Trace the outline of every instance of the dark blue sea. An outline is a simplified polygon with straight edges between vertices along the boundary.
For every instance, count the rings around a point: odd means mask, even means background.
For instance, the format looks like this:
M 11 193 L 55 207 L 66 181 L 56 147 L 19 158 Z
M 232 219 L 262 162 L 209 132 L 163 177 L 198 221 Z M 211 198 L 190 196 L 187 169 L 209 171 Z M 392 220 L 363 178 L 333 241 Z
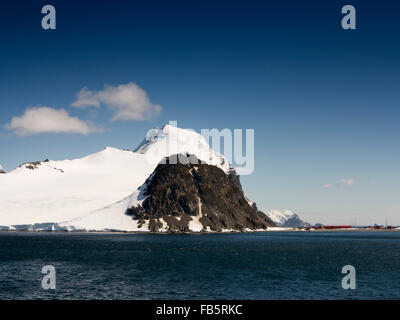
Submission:
M 191 235 L 129 234 L 47 233 L 24 233 L 0 232 L 0 299 L 400 299 L 400 232 L 283 232 Z M 356 270 L 356 290 L 344 290 L 341 284 L 342 276 L 341 270 L 344 265 L 353 265 Z M 53 265 L 56 270 L 56 290 L 44 290 L 40 284 L 44 275 L 41 271 L 44 265 Z

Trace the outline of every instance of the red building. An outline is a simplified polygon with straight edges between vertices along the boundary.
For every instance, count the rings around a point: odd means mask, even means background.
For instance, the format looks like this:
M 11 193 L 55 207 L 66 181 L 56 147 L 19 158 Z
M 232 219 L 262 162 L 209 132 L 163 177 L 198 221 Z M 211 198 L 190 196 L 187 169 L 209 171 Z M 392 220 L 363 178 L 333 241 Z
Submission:
M 328 229 L 345 229 L 352 228 L 352 226 L 350 225 L 328 225 L 323 228 Z

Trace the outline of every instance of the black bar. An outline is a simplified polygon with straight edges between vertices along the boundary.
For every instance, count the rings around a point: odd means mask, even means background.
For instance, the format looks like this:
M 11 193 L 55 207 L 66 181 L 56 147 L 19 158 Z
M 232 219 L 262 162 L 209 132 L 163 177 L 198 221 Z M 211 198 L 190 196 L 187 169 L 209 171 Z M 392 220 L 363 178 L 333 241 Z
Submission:
M 366 312 L 369 316 L 376 315 L 388 315 L 392 312 L 398 312 L 400 305 L 400 301 L 377 300 L 365 301 L 334 300 L 330 301 L 320 300 L 313 301 L 309 300 L 286 300 L 268 301 L 258 300 L 253 301 L 245 300 L 209 300 L 189 301 L 185 300 L 141 301 L 104 301 L 44 300 L 38 301 L 0 301 L 0 309 L 3 313 L 7 311 L 11 314 L 44 315 L 75 317 L 84 312 L 92 317 L 105 317 L 133 319 L 251 319 L 266 319 L 278 316 L 285 318 L 290 317 L 315 317 L 328 316 L 339 317 L 352 315 L 357 316 Z

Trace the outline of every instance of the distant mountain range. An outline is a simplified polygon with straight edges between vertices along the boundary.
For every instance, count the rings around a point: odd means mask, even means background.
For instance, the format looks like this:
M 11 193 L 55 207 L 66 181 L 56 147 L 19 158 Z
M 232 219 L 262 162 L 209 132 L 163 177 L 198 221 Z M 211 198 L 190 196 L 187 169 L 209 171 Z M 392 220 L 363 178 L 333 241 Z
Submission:
M 224 156 L 211 149 L 205 139 L 195 132 L 167 125 L 155 131 L 144 140 L 135 151 L 121 150 L 109 147 L 99 152 L 80 159 L 57 161 L 48 160 L 26 163 L 11 172 L 0 175 L 0 225 L 3 230 L 134 231 L 153 232 L 213 232 L 266 230 L 276 224 L 267 215 L 257 210 L 245 196 L 241 186 L 239 177 Z
M 299 216 L 295 213 L 289 210 L 281 211 L 283 212 L 276 210 L 269 210 L 271 211 L 266 211 L 265 213 L 278 227 L 297 228 L 303 228 L 309 226 L 310 226 L 310 224 L 301 220 Z

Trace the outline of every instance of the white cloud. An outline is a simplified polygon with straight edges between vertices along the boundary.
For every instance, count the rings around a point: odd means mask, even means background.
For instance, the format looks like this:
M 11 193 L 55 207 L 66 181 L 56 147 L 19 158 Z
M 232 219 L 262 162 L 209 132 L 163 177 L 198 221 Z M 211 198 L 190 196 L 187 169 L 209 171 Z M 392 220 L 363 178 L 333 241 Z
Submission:
M 354 184 L 355 183 L 354 179 L 350 179 L 352 178 L 348 179 L 342 179 L 338 182 L 342 185 L 346 186 L 350 186 Z
M 81 108 L 90 107 L 95 107 L 99 108 L 102 104 L 114 111 L 113 121 L 118 120 L 134 120 L 141 121 L 150 119 L 160 113 L 162 108 L 160 105 L 152 104 L 146 92 L 134 83 L 129 83 L 116 86 L 105 85 L 103 90 L 99 91 L 92 91 L 85 87 L 76 95 L 76 100 L 70 106 Z
M 329 189 L 336 186 L 352 186 L 355 182 L 355 180 L 351 178 L 342 178 L 344 179 L 340 179 L 339 182 L 338 182 L 334 184 L 324 184 L 323 187 L 325 189 Z
M 100 103 L 97 98 L 95 94 L 86 87 L 83 87 L 76 95 L 76 100 L 72 105 L 72 106 L 80 108 L 88 107 L 91 106 L 96 107 L 100 107 Z
M 12 118 L 10 123 L 5 125 L 5 129 L 12 130 L 19 136 L 25 136 L 43 133 L 76 133 L 85 135 L 98 130 L 98 129 L 92 127 L 87 123 L 75 117 L 71 117 L 65 109 L 54 109 L 50 107 L 42 106 L 27 108 L 22 116 Z

